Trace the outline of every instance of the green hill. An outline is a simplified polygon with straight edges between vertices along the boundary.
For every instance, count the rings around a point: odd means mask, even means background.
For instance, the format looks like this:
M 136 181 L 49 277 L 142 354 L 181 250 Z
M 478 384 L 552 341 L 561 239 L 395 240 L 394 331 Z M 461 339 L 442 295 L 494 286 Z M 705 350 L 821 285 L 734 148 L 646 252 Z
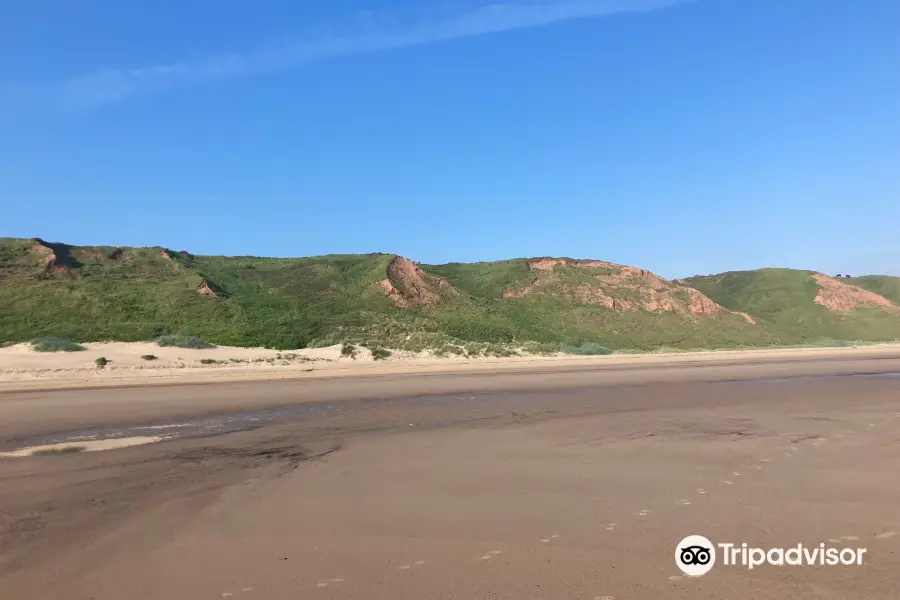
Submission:
M 849 340 L 888 341 L 900 338 L 900 310 L 889 299 L 865 290 L 858 280 L 832 278 L 813 271 L 767 268 L 751 271 L 741 271 L 689 278 L 684 281 L 699 290 L 726 308 L 749 313 L 762 323 L 770 326 L 779 343 L 788 344 L 829 340 Z
M 849 280 L 852 284 L 881 295 L 890 300 L 894 303 L 900 305 L 900 277 L 877 275 L 866 275 L 868 276 L 854 277 Z
M 216 344 L 292 348 L 352 341 L 409 349 L 439 348 L 449 343 L 579 345 L 590 342 L 616 349 L 693 348 L 756 346 L 824 339 L 900 339 L 900 320 L 893 306 L 863 304 L 847 312 L 835 312 L 815 302 L 820 286 L 809 272 L 774 269 L 695 278 L 682 282 L 667 281 L 645 270 L 606 262 L 558 258 L 519 259 L 492 263 L 419 265 L 392 254 L 342 255 L 287 259 L 248 257 L 201 256 L 160 248 L 80 247 L 34 239 L 0 238 L 0 342 L 23 341 L 50 334 L 82 342 L 104 340 L 144 341 L 168 333 L 194 334 Z

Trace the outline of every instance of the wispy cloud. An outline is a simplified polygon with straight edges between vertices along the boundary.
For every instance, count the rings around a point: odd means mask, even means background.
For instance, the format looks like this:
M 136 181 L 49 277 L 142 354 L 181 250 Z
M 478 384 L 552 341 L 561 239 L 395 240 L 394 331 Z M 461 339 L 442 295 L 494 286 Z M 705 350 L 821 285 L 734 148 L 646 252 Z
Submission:
M 380 13 L 362 13 L 347 21 L 328 24 L 301 32 L 286 42 L 266 45 L 253 50 L 215 57 L 207 60 L 177 62 L 170 64 L 100 70 L 61 81 L 35 85 L 0 85 L 0 93 L 8 110 L 27 107 L 34 109 L 51 108 L 70 110 L 90 109 L 123 101 L 128 98 L 221 80 L 295 68 L 305 63 L 343 55 L 381 51 L 549 25 L 566 21 L 601 18 L 628 12 L 646 12 L 694 0 L 575 0 L 513 1 L 486 5 L 464 12 L 438 14 L 421 12 L 404 15 Z

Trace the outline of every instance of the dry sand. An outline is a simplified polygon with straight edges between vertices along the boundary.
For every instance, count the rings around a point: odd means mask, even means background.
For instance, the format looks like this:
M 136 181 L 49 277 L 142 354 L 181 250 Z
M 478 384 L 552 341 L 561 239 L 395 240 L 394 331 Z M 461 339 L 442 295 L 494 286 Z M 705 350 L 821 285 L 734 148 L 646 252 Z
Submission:
M 149 342 L 106 342 L 85 344 L 87 351 L 47 353 L 33 351 L 28 343 L 0 349 L 0 390 L 64 388 L 86 386 L 127 386 L 187 382 L 244 381 L 290 378 L 310 378 L 378 374 L 424 373 L 542 368 L 550 366 L 598 365 L 647 365 L 678 362 L 702 362 L 711 364 L 741 360 L 813 359 L 831 357 L 867 357 L 889 354 L 900 356 L 900 344 L 881 344 L 842 348 L 803 348 L 637 354 L 633 355 L 577 356 L 559 354 L 551 356 L 526 355 L 504 358 L 464 358 L 456 356 L 435 357 L 429 352 L 396 351 L 386 360 L 373 361 L 370 350 L 359 348 L 355 358 L 342 357 L 339 345 L 323 348 L 282 351 L 261 348 L 219 347 L 204 350 L 162 347 Z M 95 366 L 94 359 L 105 357 L 110 363 L 102 368 Z M 144 355 L 157 356 L 156 360 L 143 360 Z M 214 364 L 201 364 L 203 359 L 218 361 Z

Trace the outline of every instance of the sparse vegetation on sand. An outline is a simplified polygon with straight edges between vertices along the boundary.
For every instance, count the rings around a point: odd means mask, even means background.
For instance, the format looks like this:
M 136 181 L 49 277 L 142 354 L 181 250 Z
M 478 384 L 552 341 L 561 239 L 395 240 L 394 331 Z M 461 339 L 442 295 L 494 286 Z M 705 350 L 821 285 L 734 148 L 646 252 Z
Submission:
M 60 448 L 50 448 L 34 451 L 31 456 L 49 456 L 70 454 L 83 452 L 87 448 L 83 446 L 65 446 Z
M 161 347 L 173 347 L 193 349 L 209 349 L 217 347 L 207 342 L 200 337 L 181 335 L 165 335 L 156 338 L 156 344 Z
M 392 355 L 391 351 L 386 349 L 379 346 L 375 346 L 371 348 L 372 358 L 375 360 L 382 360 L 388 358 Z
M 32 349 L 38 352 L 69 352 L 86 351 L 85 347 L 81 345 L 59 337 L 48 336 L 37 338 L 31 341 Z
M 599 344 L 592 342 L 586 342 L 578 345 L 566 346 L 561 350 L 567 354 L 580 355 L 608 355 L 613 354 L 613 350 Z

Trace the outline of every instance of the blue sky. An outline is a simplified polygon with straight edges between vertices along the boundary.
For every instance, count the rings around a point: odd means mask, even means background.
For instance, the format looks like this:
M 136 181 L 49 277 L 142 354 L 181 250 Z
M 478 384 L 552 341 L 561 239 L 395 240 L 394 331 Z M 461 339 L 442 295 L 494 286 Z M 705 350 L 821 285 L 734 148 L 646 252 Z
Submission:
M 34 0 L 0 5 L 0 219 L 0 236 L 42 237 L 76 244 L 159 245 L 200 253 L 283 256 L 392 251 L 422 262 L 471 261 L 542 255 L 592 257 L 641 266 L 671 277 L 765 266 L 789 266 L 835 272 L 900 274 L 900 34 L 900 4 L 895 0 L 553 0 L 541 2 L 362 0 L 131 0 Z

